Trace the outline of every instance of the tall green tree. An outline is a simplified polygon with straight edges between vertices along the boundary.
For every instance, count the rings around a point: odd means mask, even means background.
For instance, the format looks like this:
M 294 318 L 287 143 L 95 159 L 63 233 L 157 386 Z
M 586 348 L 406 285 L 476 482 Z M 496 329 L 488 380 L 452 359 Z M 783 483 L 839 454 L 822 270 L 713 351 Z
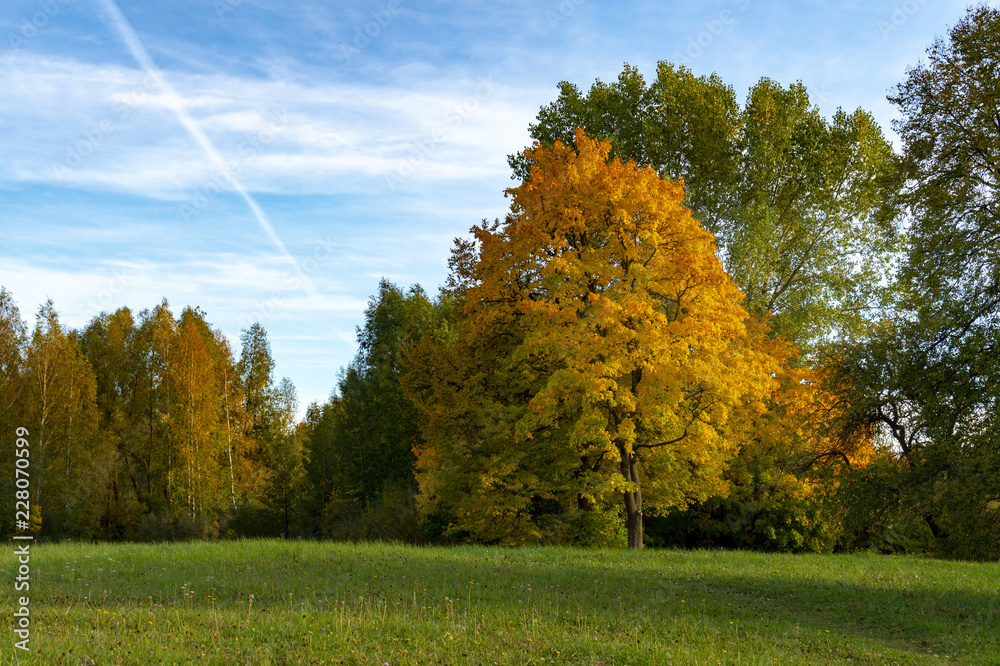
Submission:
M 258 322 L 254 322 L 249 328 L 242 331 L 240 336 L 241 352 L 237 368 L 244 391 L 245 409 L 251 420 L 251 432 L 257 439 L 266 439 L 274 433 L 276 415 L 273 401 L 274 375 L 275 364 L 265 328 Z
M 308 478 L 305 470 L 309 459 L 307 439 L 296 425 L 298 406 L 297 391 L 289 378 L 283 377 L 274 391 L 276 438 L 274 442 L 265 499 L 279 519 L 284 538 L 291 536 L 291 528 L 297 524 L 300 528 L 303 509 L 308 493 Z
M 113 313 L 103 313 L 93 318 L 80 334 L 81 348 L 93 368 L 96 382 L 96 398 L 100 429 L 116 449 L 115 462 L 109 474 L 101 521 L 105 538 L 121 537 L 132 529 L 142 516 L 151 510 L 155 483 L 151 476 L 152 441 L 157 439 L 158 422 L 151 407 L 151 400 L 157 388 L 151 384 L 149 361 L 139 325 L 128 308 L 121 308 Z
M 308 495 L 308 480 L 304 467 L 309 459 L 308 438 L 300 433 L 295 423 L 298 406 L 295 388 L 289 379 L 283 378 L 276 386 L 274 380 L 274 362 L 266 330 L 258 321 L 241 332 L 241 353 L 236 369 L 243 398 L 242 415 L 247 428 L 245 435 L 248 441 L 244 469 L 250 474 L 243 477 L 243 484 L 247 491 L 247 504 L 240 509 L 242 516 L 237 525 L 246 533 L 290 535 L 293 525 L 301 533 L 302 527 L 298 518 Z
M 142 523 L 155 520 L 170 521 L 171 493 L 169 483 L 173 452 L 169 419 L 173 413 L 171 386 L 169 380 L 171 356 L 177 333 L 177 324 L 166 299 L 152 309 L 140 311 L 136 317 L 128 307 L 95 316 L 80 333 L 81 346 L 95 372 L 100 427 L 116 448 L 115 463 L 110 475 L 102 522 L 106 539 L 134 536 Z
M 902 274 L 918 309 L 946 317 L 961 331 L 995 323 L 1000 303 L 1000 209 L 996 194 L 1000 183 L 1000 123 L 997 109 L 1000 87 L 997 77 L 999 50 L 997 44 L 1000 11 L 981 4 L 927 50 L 927 61 L 908 70 L 907 77 L 889 98 L 899 109 L 903 117 L 894 124 L 904 144 L 904 170 L 907 186 L 900 198 L 911 216 L 910 245 Z
M 156 424 L 155 437 L 150 438 L 147 451 L 150 474 L 156 485 L 155 493 L 158 506 L 156 515 L 170 518 L 176 515 L 174 511 L 174 473 L 178 458 L 177 443 L 173 430 L 169 427 L 175 411 L 177 398 L 170 380 L 172 359 L 177 338 L 178 323 L 171 310 L 166 298 L 145 317 L 144 327 L 148 330 L 148 338 L 144 336 L 149 356 L 150 380 L 156 390 L 150 395 L 149 412 L 150 421 Z
M 251 467 L 252 477 L 247 480 L 250 486 L 263 492 L 275 457 L 280 431 L 278 407 L 275 401 L 274 370 L 275 364 L 266 330 L 258 321 L 240 334 L 241 351 L 236 370 L 239 378 L 244 401 L 242 410 L 246 413 L 247 437 L 254 442 Z
M 401 387 L 401 379 L 408 370 L 406 348 L 426 332 L 447 328 L 444 301 L 432 301 L 418 285 L 406 291 L 383 279 L 365 311 L 365 324 L 357 332 L 359 350 L 353 362 L 340 376 L 335 394 L 324 406 L 312 405 L 307 418 L 312 458 L 309 471 L 320 504 L 324 506 L 329 529 L 333 534 L 353 537 L 415 539 L 416 531 L 413 496 L 416 491 L 414 476 L 414 448 L 420 444 L 419 414 Z
M 847 428 L 874 424 L 880 426 L 902 460 L 897 486 L 908 508 L 932 531 L 937 549 L 963 557 L 1000 558 L 1000 489 L 993 466 L 1000 455 L 1000 424 L 997 420 L 1000 393 L 1000 215 L 996 198 L 1000 177 L 1000 81 L 1000 10 L 979 4 L 927 50 L 927 60 L 911 68 L 890 99 L 903 116 L 894 125 L 903 142 L 905 187 L 896 202 L 908 215 L 909 237 L 899 279 L 899 314 L 877 326 L 870 338 L 856 341 L 840 350 L 840 369 L 854 406 Z
M 652 166 L 662 177 L 685 181 L 685 204 L 715 237 L 720 259 L 745 295 L 744 306 L 752 313 L 772 316 L 772 329 L 809 353 L 828 337 L 858 327 L 867 311 L 885 299 L 880 287 L 888 259 L 897 248 L 898 229 L 881 204 L 883 189 L 893 184 L 895 156 L 871 115 L 860 109 L 850 113 L 838 110 L 829 121 L 821 117 L 801 82 L 785 87 L 765 77 L 752 87 L 742 108 L 732 88 L 713 75 L 697 77 L 690 70 L 661 61 L 654 81 L 647 84 L 636 68 L 627 65 L 614 83 L 595 82 L 586 94 L 569 82 L 561 82 L 557 100 L 541 109 L 529 131 L 532 138 L 549 147 L 557 138 L 572 146 L 574 129 L 581 127 L 591 136 L 611 142 L 614 155 Z M 530 163 L 523 154 L 510 157 L 517 179 L 527 180 Z

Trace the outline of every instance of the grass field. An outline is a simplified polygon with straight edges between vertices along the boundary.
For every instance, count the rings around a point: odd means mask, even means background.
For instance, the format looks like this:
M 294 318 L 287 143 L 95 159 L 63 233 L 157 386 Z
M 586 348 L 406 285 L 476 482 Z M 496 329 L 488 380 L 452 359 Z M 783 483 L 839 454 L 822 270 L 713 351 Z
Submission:
M 3 663 L 72 664 L 663 664 L 928 664 L 937 663 L 1000 664 L 1000 566 L 869 555 L 796 556 L 714 551 L 592 551 L 572 549 L 422 548 L 395 545 L 260 541 L 235 541 L 168 545 L 40 544 L 31 548 L 31 656 L 12 648 L 16 639 L 9 629 L 2 645 Z M 12 553 L 0 559 L 5 617 L 11 618 L 16 560 Z

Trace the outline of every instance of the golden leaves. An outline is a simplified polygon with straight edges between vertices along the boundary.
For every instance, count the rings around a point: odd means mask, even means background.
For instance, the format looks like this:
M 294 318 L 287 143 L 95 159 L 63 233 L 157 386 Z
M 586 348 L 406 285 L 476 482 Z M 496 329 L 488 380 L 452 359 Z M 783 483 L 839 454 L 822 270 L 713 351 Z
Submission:
M 787 369 L 788 346 L 769 338 L 761 325 L 749 321 L 739 289 L 724 272 L 711 237 L 683 206 L 683 184 L 662 180 L 650 169 L 608 158 L 610 146 L 577 132 L 575 150 L 558 142 L 551 148 L 536 146 L 526 153 L 532 164 L 530 180 L 506 191 L 512 209 L 504 222 L 473 228 L 478 249 L 466 264 L 464 306 L 453 345 L 420 343 L 412 360 L 421 390 L 415 397 L 426 415 L 425 446 L 416 452 L 425 513 L 445 515 L 456 527 L 484 540 L 514 542 L 534 534 L 532 498 L 542 498 L 572 512 L 580 496 L 606 503 L 613 493 L 642 490 L 651 509 L 663 509 L 725 491 L 724 469 L 738 448 L 739 436 L 768 410 Z

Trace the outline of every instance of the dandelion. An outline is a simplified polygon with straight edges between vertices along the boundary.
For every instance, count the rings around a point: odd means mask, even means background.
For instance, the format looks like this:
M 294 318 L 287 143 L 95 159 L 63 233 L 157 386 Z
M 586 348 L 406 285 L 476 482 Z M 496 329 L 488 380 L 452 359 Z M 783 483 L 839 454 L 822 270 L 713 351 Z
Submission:
M 251 594 L 249 598 L 248 606 L 247 625 L 249 627 L 251 608 L 252 610 L 252 605 L 255 598 L 253 594 Z

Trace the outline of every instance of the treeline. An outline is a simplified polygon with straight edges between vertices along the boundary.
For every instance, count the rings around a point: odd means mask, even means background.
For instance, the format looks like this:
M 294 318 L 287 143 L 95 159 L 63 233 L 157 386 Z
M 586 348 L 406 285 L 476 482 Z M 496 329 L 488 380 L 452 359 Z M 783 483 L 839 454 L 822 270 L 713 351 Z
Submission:
M 661 62 L 651 83 L 628 65 L 614 83 L 597 82 L 586 92 L 567 82 L 529 128 L 536 145 L 510 158 L 516 181 L 507 218 L 473 227 L 473 240 L 456 240 L 448 283 L 435 298 L 383 282 L 366 315 L 359 355 L 327 405 L 311 407 L 307 426 L 315 463 L 335 468 L 323 505 L 324 529 L 341 536 L 484 542 L 715 546 L 793 551 L 873 549 L 995 560 L 1000 554 L 1000 425 L 997 421 L 1000 371 L 1000 218 L 997 202 L 1000 126 L 997 116 L 1000 12 L 983 5 L 971 10 L 889 96 L 900 112 L 901 155 L 894 152 L 870 114 L 860 109 L 822 118 L 803 85 L 760 80 L 742 105 L 720 79 Z
M 436 296 L 381 281 L 358 330 L 359 354 L 341 374 L 328 402 L 308 406 L 305 422 L 294 424 L 295 391 L 287 379 L 276 385 L 265 332 L 257 325 L 243 333 L 239 360 L 197 309 L 172 317 L 165 303 L 135 317 L 126 309 L 97 317 L 81 331 L 63 331 L 50 304 L 42 307 L 30 337 L 8 293 L 2 291 L 2 425 L 27 425 L 33 436 L 33 528 L 48 535 L 131 539 L 262 534 L 451 543 L 734 547 L 797 552 L 868 549 L 986 559 L 1000 558 L 1000 352 L 999 118 L 1000 12 L 980 5 L 935 43 L 890 98 L 901 113 L 902 154 L 896 154 L 869 113 L 860 109 L 823 119 L 803 85 L 761 80 L 743 102 L 719 79 L 661 62 L 650 82 L 628 65 L 614 83 L 595 82 L 586 92 L 565 81 L 529 129 L 535 145 L 509 158 L 516 180 L 507 217 L 478 225 L 452 249 L 449 280 Z
M 66 330 L 51 301 L 40 307 L 30 333 L 11 294 L 4 288 L 0 290 L 1 410 L 4 433 L 23 426 L 30 434 L 30 528 L 43 537 L 153 540 L 234 535 L 288 535 L 304 484 L 304 448 L 296 424 L 297 399 L 294 385 L 286 378 L 274 384 L 272 358 L 265 330 L 258 323 L 243 332 L 241 356 L 237 360 L 225 335 L 211 327 L 199 309 L 186 308 L 175 318 L 166 301 L 135 315 L 127 308 L 99 315 L 80 330 Z M 3 484 L 14 497 L 13 439 L 5 437 Z M 7 528 L 13 528 L 13 515 L 4 515 Z

